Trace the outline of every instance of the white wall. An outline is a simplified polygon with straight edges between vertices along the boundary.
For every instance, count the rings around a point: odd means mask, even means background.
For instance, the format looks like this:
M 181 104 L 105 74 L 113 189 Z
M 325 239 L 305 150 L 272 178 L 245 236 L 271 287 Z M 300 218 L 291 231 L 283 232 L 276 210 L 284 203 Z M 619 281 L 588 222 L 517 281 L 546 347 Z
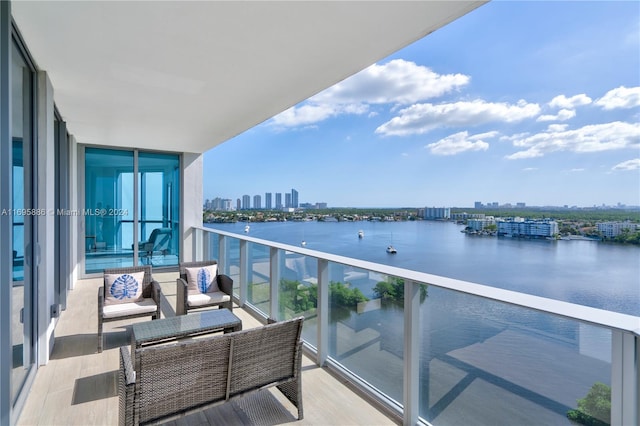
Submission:
M 53 335 L 55 324 L 51 316 L 51 306 L 54 302 L 55 282 L 57 278 L 55 274 L 55 154 L 53 87 L 45 71 L 40 71 L 37 75 L 38 84 L 37 99 L 37 164 L 34 173 L 37 177 L 37 200 L 36 207 L 46 212 L 37 216 L 37 239 L 39 247 L 38 280 L 36 287 L 37 295 L 38 322 L 37 326 L 38 340 L 38 364 L 43 365 L 48 362 L 50 352 L 53 347 Z
M 202 220 L 203 208 L 203 154 L 183 153 L 182 189 L 181 208 L 182 238 L 181 246 L 182 260 L 187 261 L 195 260 L 201 258 L 202 253 L 194 252 L 194 240 L 196 237 L 190 228 L 194 226 L 200 227 L 204 224 Z M 195 250 L 202 249 L 199 244 Z

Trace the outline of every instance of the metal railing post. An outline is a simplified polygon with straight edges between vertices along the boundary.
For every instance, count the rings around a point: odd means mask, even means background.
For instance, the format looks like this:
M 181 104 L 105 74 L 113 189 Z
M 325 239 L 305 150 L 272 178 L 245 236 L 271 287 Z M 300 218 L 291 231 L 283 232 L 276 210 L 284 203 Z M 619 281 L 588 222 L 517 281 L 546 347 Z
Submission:
M 248 242 L 244 240 L 240 240 L 239 243 L 240 247 L 239 248 L 240 253 L 239 266 L 239 304 L 242 308 L 246 304 L 247 300 L 248 290 L 249 269 L 248 254 Z
M 203 231 L 203 260 L 210 260 L 211 258 L 210 248 L 211 240 L 211 233 Z
M 640 421 L 638 410 L 638 406 L 640 403 L 639 377 L 640 373 L 639 369 L 640 355 L 640 340 L 637 336 L 617 330 L 612 330 L 611 399 L 611 425 L 638 425 Z
M 230 272 L 228 268 L 227 260 L 226 243 L 226 236 L 218 234 L 218 257 L 217 261 L 220 269 L 224 273 L 228 275 Z
M 420 336 L 419 332 L 420 324 L 420 299 L 419 284 L 409 280 L 404 280 L 404 343 L 403 400 L 404 409 L 403 416 L 403 424 L 406 426 L 412 426 L 417 424 L 419 415 L 419 383 L 420 385 L 419 364 Z
M 329 261 L 322 259 L 318 259 L 318 265 L 317 306 L 316 310 L 317 314 L 317 356 L 316 363 L 320 366 L 324 365 L 328 357 L 329 331 Z
M 280 271 L 280 250 L 274 247 L 270 247 L 270 312 L 269 314 L 272 319 L 280 320 L 285 318 L 279 318 L 279 293 Z

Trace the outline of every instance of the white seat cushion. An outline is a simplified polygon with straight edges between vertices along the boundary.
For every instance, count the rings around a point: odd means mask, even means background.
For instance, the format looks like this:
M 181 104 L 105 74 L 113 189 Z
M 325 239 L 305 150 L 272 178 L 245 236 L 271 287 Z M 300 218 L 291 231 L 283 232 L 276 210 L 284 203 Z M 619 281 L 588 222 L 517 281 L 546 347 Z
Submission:
M 157 306 L 154 300 L 150 298 L 146 298 L 136 302 L 112 304 L 113 305 L 105 305 L 103 309 L 104 318 L 111 318 L 124 317 L 132 315 L 147 313 L 150 315 L 157 310 Z
M 187 305 L 190 307 L 195 307 L 209 305 L 213 303 L 220 303 L 227 302 L 231 300 L 230 296 L 223 292 L 218 291 L 218 292 L 199 294 L 189 294 L 188 296 Z

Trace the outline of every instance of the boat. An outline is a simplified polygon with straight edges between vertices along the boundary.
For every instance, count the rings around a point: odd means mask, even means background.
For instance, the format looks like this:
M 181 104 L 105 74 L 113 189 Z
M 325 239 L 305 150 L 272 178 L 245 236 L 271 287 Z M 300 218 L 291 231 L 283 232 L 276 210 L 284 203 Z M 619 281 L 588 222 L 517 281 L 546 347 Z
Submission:
M 244 229 L 244 232 L 247 233 L 250 231 L 250 225 L 246 225 Z
M 304 239 L 301 243 L 301 246 L 306 246 L 306 242 Z
M 359 238 L 363 238 L 364 236 L 364 231 L 360 230 L 358 232 L 358 236 Z
M 386 250 L 388 252 L 386 253 L 395 254 L 397 253 L 397 250 L 391 245 L 389 245 Z

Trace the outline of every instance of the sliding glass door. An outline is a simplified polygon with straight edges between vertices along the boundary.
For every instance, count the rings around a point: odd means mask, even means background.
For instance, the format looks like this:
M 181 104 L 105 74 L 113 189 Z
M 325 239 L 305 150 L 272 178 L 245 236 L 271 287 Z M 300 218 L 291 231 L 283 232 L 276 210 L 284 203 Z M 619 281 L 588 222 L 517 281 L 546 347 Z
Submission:
M 85 274 L 99 273 L 106 268 L 147 264 L 158 267 L 178 265 L 179 256 L 179 180 L 180 160 L 178 155 L 134 151 L 85 147 L 85 206 L 81 216 L 85 223 L 84 230 Z
M 35 218 L 38 213 L 34 210 L 35 188 L 34 175 L 35 153 L 33 131 L 34 114 L 33 109 L 34 73 L 18 46 L 12 45 L 12 128 L 12 208 L 9 212 L 12 217 L 12 277 L 11 306 L 12 310 L 11 323 L 12 366 L 11 391 L 12 404 L 16 404 L 21 390 L 35 366 L 36 339 L 35 326 L 35 288 L 37 267 L 35 229 Z
M 177 155 L 144 152 L 139 152 L 138 157 L 138 232 L 140 243 L 138 252 L 140 263 L 156 266 L 174 266 L 178 264 L 179 237 L 179 189 L 179 179 L 180 163 Z

